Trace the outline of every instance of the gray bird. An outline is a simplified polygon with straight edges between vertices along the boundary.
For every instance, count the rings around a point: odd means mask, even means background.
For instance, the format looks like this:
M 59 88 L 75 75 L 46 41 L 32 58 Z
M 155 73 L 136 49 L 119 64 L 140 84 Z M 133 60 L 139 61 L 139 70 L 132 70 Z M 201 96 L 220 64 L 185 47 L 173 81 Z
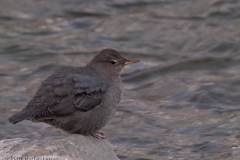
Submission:
M 54 74 L 49 77 L 43 82 L 33 98 L 23 110 L 15 114 L 8 119 L 10 123 L 14 124 L 23 120 L 30 120 L 36 122 L 44 122 L 61 129 L 69 133 L 88 135 L 92 135 L 97 138 L 103 139 L 106 138 L 104 134 L 98 131 L 108 123 L 108 122 L 114 115 L 117 110 L 121 98 L 122 90 L 122 82 L 120 76 L 122 68 L 126 65 L 133 63 L 140 62 L 137 60 L 130 60 L 121 56 L 118 51 L 111 49 L 102 49 L 85 67 L 79 67 L 61 71 Z

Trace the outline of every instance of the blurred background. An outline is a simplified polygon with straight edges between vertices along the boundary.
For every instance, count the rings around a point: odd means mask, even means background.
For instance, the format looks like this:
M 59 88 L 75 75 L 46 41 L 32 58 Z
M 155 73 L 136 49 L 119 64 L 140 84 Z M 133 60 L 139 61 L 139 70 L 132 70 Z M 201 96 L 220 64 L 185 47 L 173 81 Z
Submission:
M 14 125 L 8 123 L 7 118 L 14 113 L 24 108 L 32 97 L 42 81 L 56 71 L 72 67 L 85 65 L 98 51 L 106 47 L 116 48 L 123 55 L 129 58 L 142 60 L 141 62 L 124 68 L 122 76 L 124 87 L 124 94 L 118 112 L 112 121 L 103 129 L 118 156 L 122 160 L 164 160 L 168 159 L 181 160 L 205 159 L 232 160 L 240 159 L 240 105 L 240 0 L 234 0 L 104 0 L 100 1 L 94 0 L 0 0 L 0 139 L 21 137 L 36 138 L 64 135 L 61 131 L 41 123 L 33 124 L 27 121 Z

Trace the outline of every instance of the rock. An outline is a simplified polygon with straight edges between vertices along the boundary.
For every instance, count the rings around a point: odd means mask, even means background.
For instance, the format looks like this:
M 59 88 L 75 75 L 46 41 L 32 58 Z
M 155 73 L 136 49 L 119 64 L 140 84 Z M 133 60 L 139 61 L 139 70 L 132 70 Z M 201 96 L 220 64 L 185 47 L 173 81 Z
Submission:
M 50 137 L 42 139 L 32 140 L 25 138 L 6 139 L 0 141 L 0 159 L 15 159 L 40 160 L 76 160 L 74 159 L 81 160 L 119 160 L 112 148 L 110 144 L 105 140 L 98 139 L 94 137 L 90 136 L 74 135 L 70 135 L 67 137 Z

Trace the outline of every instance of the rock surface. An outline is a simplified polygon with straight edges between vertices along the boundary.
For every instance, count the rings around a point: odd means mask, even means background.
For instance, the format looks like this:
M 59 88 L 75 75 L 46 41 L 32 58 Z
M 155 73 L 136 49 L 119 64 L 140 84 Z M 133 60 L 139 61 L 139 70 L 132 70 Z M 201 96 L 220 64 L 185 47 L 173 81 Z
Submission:
M 21 159 L 36 160 L 42 160 L 46 159 L 51 160 L 76 160 L 74 159 L 81 160 L 119 160 L 112 148 L 110 144 L 105 140 L 98 139 L 91 136 L 74 135 L 70 135 L 67 137 L 50 137 L 36 140 L 32 140 L 25 138 L 6 139 L 0 141 L 0 159 L 17 159 L 23 158 Z

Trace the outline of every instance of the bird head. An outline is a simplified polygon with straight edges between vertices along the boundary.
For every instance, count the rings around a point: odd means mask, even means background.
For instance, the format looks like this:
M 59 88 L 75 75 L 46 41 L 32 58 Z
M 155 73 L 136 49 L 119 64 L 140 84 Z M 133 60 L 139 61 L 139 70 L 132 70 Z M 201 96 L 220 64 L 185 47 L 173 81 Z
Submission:
M 114 49 L 108 48 L 101 50 L 97 55 L 96 53 L 95 57 L 86 65 L 89 66 L 100 72 L 102 72 L 105 74 L 115 76 L 120 76 L 122 68 L 125 66 L 130 64 L 139 62 L 139 60 L 130 60 L 122 56 L 119 52 Z

